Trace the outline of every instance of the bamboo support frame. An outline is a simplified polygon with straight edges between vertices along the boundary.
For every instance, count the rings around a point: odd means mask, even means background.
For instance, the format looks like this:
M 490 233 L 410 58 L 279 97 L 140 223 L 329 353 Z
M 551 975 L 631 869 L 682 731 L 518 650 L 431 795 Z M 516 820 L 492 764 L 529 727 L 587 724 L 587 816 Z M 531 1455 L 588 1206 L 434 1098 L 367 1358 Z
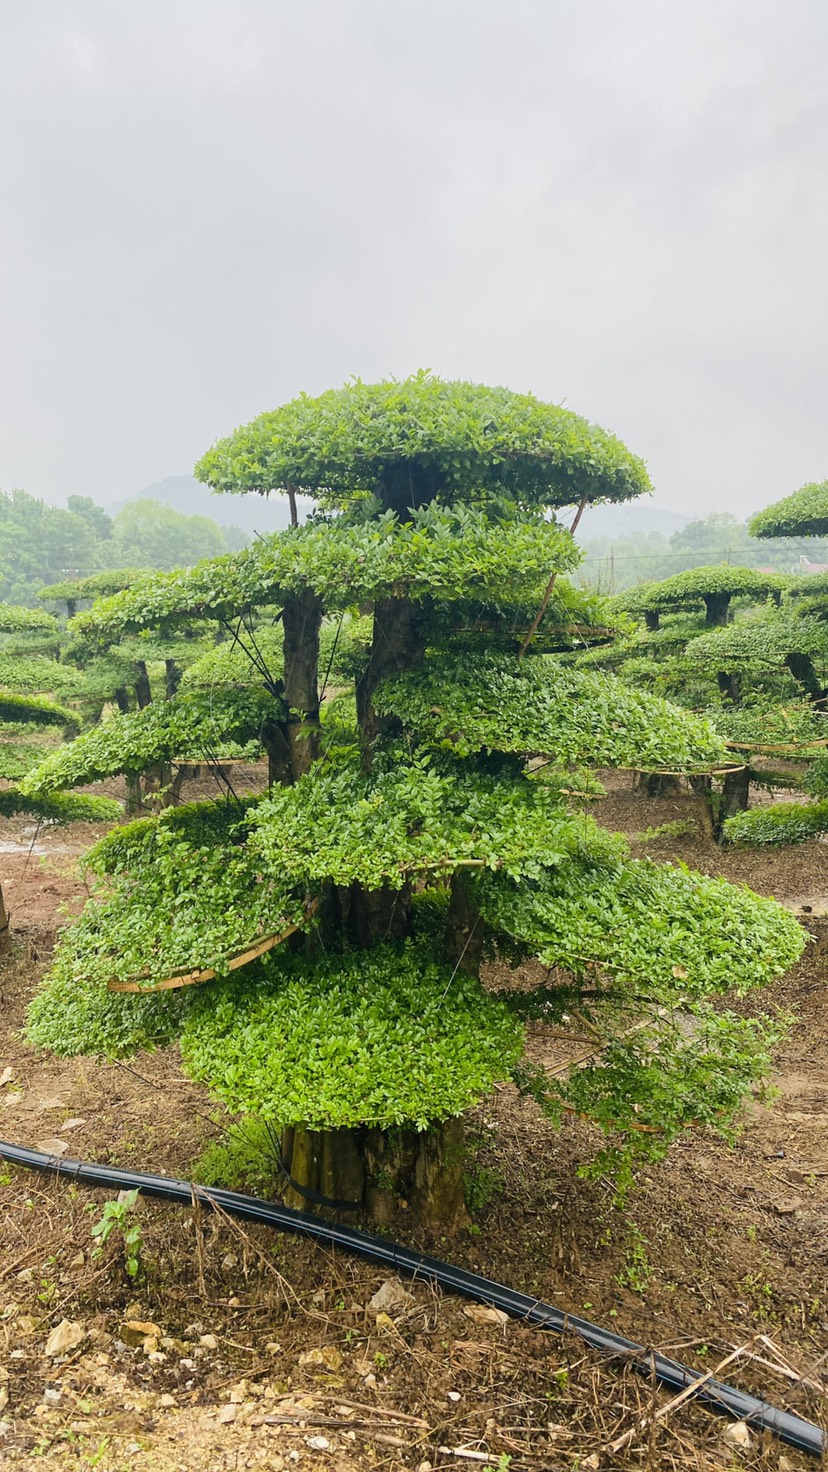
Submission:
M 215 968 L 196 968 L 176 971 L 162 981 L 152 982 L 145 976 L 126 981 L 110 980 L 107 985 L 109 991 L 120 993 L 141 993 L 146 994 L 177 989 L 215 979 L 217 974 Z M 316 911 L 318 902 L 314 900 L 307 910 L 303 921 L 291 925 L 281 932 L 275 932 L 245 947 L 231 957 L 228 963 L 228 971 L 239 969 L 266 953 L 295 933 L 301 930 Z

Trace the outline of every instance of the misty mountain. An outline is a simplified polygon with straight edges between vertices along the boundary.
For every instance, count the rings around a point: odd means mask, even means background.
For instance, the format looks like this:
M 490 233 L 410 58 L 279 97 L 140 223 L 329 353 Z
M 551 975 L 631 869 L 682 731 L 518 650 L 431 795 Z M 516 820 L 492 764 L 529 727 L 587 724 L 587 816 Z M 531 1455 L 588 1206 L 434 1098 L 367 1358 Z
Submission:
M 582 544 L 604 538 L 619 539 L 638 534 L 658 533 L 667 538 L 683 528 L 691 518 L 683 514 L 654 507 L 643 498 L 641 502 L 616 505 L 606 505 L 586 508 L 580 521 L 576 536 L 577 541 Z

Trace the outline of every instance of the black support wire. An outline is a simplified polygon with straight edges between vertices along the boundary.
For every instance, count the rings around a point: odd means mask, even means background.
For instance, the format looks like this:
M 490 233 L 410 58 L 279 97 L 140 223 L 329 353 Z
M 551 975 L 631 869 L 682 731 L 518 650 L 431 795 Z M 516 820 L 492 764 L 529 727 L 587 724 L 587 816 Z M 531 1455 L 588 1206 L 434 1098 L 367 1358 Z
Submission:
M 610 1357 L 621 1358 L 642 1374 L 677 1392 L 696 1385 L 695 1398 L 714 1410 L 746 1422 L 757 1431 L 771 1431 L 787 1444 L 818 1457 L 826 1450 L 825 1434 L 820 1427 L 729 1385 L 711 1378 L 575 1315 L 479 1275 L 353 1228 L 226 1189 L 207 1189 L 185 1181 L 53 1156 L 0 1140 L 0 1157 L 8 1163 L 65 1177 L 88 1186 L 120 1190 L 136 1189 L 147 1196 L 189 1207 L 197 1200 L 206 1207 L 217 1207 L 232 1216 L 352 1252 L 369 1261 L 436 1284 L 463 1297 L 496 1307 L 513 1317 L 546 1331 L 577 1334 L 587 1345 Z

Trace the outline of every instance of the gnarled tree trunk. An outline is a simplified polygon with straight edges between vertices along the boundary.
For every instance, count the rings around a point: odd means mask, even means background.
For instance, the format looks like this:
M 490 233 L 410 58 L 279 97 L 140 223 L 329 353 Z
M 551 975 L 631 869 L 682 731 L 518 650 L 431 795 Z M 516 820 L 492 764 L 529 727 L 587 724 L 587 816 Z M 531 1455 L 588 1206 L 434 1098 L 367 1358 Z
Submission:
M 713 626 L 723 626 L 727 624 L 731 597 L 730 593 L 721 592 L 717 593 L 704 594 L 704 599 L 706 611 L 706 624 Z

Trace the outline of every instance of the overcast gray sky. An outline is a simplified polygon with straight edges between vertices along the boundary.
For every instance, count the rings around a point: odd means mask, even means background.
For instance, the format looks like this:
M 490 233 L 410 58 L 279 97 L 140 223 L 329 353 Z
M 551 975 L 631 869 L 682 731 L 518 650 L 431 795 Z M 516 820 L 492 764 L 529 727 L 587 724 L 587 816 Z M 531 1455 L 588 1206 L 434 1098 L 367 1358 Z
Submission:
M 726 509 L 741 515 L 828 472 L 826 260 L 828 209 L 828 7 L 820 0 L 382 0 L 0 0 L 0 488 L 19 485 L 52 501 L 80 491 L 107 501 L 190 466 L 215 438 L 302 390 L 318 392 L 355 374 L 369 380 L 429 366 L 437 373 L 533 390 L 611 428 L 649 462 L 659 505 L 694 514 Z

